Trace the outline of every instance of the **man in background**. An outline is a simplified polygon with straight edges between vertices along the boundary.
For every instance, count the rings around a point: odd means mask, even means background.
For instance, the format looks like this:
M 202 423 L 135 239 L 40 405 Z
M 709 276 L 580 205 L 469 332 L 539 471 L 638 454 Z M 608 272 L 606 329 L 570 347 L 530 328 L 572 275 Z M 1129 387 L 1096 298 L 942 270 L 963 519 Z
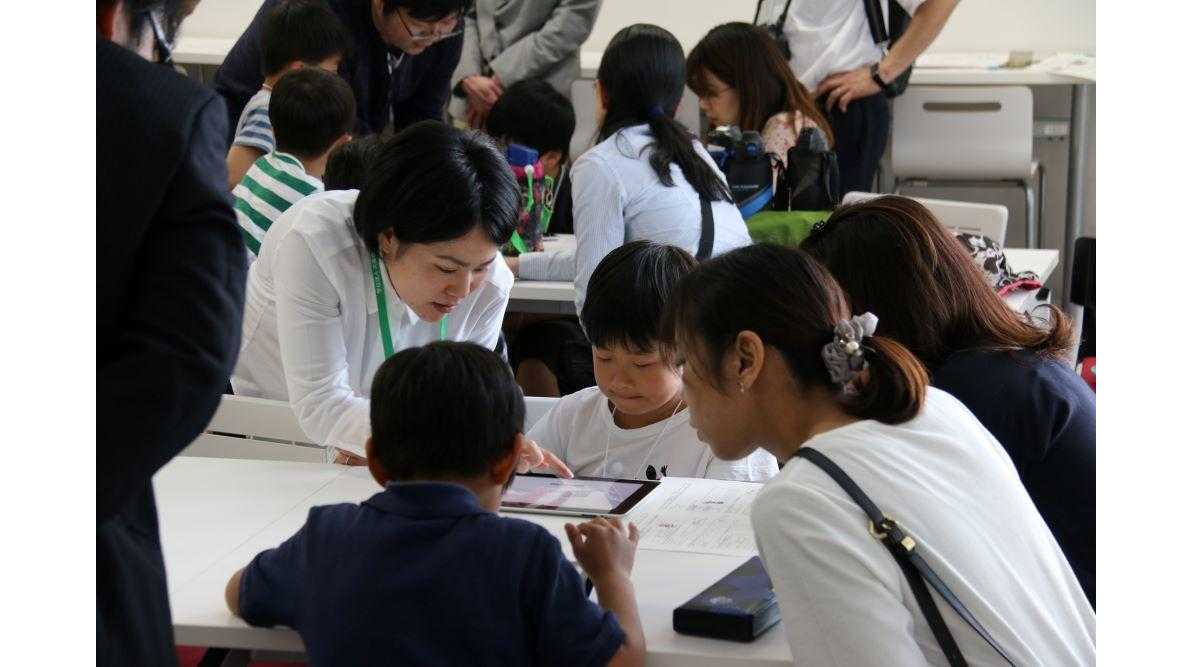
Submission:
M 97 0 L 97 164 L 97 442 L 97 539 L 96 543 L 97 663 L 101 665 L 163 665 L 176 663 L 152 482 L 153 475 L 197 436 L 210 419 L 227 384 L 238 350 L 243 306 L 246 259 L 226 187 L 227 115 L 220 96 L 155 61 L 167 63 L 175 29 L 198 2 L 194 0 Z
M 872 191 L 878 165 L 885 151 L 890 131 L 890 86 L 938 36 L 959 0 L 888 0 L 889 5 L 896 3 L 911 17 L 905 31 L 886 51 L 874 41 L 866 16 L 864 0 L 776 0 L 763 7 L 762 20 L 768 23 L 783 19 L 781 28 L 791 53 L 790 64 L 796 76 L 818 98 L 828 117 L 834 137 L 843 191 Z M 886 2 L 881 2 L 887 17 L 891 16 Z

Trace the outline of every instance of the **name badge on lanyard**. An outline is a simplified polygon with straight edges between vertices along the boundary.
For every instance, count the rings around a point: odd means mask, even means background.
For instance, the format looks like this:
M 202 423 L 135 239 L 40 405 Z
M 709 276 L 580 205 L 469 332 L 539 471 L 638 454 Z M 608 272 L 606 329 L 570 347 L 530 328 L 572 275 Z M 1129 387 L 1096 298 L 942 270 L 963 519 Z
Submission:
M 375 252 L 370 252 L 370 264 L 372 279 L 376 296 L 380 334 L 385 358 L 387 359 L 395 353 L 387 309 L 387 302 L 382 280 L 379 260 Z M 439 335 L 439 341 L 447 341 L 448 316 L 444 315 L 440 322 Z

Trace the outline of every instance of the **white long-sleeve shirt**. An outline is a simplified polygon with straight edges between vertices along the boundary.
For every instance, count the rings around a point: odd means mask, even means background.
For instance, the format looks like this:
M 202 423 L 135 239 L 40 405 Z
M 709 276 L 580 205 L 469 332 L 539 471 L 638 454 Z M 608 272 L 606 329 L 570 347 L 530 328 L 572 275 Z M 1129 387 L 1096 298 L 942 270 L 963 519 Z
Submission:
M 369 394 L 374 373 L 384 360 L 376 297 L 370 271 L 368 250 L 354 229 L 352 214 L 358 190 L 326 192 L 302 199 L 279 217 L 266 233 L 257 261 L 251 267 L 247 284 L 242 346 L 231 384 L 236 394 L 289 401 L 304 432 L 315 442 L 362 454 L 369 433 Z M 448 317 L 446 339 L 473 342 L 491 349 L 497 342 L 513 278 L 505 262 L 495 260 L 483 284 L 466 297 Z M 397 295 L 385 271 L 381 272 L 395 352 L 439 340 L 440 323 L 422 321 Z
M 572 171 L 572 191 L 576 246 L 575 250 L 521 254 L 519 261 L 519 277 L 528 280 L 574 280 L 576 289 L 576 309 L 581 311 L 590 276 L 600 261 L 613 250 L 629 242 L 642 239 L 678 246 L 693 254 L 697 252 L 701 230 L 701 214 L 698 194 L 686 180 L 677 164 L 670 164 L 674 186 L 664 186 L 649 163 L 651 151 L 645 148 L 654 140 L 646 124 L 624 128 L 588 151 L 576 161 Z M 716 255 L 752 243 L 738 208 L 730 201 L 714 201 L 712 205 L 715 235 L 712 254 Z M 719 174 L 710 156 L 699 142 L 693 140 L 693 148 Z
M 913 538 L 921 555 L 1018 665 L 1095 665 L 1095 615 L 1059 546 L 1025 490 L 1006 451 L 962 403 L 945 392 L 930 387 L 922 414 L 901 425 L 889 425 L 867 419 L 815 436 L 803 445 L 819 450 L 843 469 L 886 515 L 896 520 Z M 866 515 L 836 482 L 811 462 L 795 457 L 762 489 L 751 508 L 752 522 L 761 556 L 774 586 L 795 664 L 856 666 L 947 664 L 903 573 L 886 547 L 869 535 Z M 944 601 L 933 593 L 945 621 L 970 666 L 997 666 L 1006 664 Z

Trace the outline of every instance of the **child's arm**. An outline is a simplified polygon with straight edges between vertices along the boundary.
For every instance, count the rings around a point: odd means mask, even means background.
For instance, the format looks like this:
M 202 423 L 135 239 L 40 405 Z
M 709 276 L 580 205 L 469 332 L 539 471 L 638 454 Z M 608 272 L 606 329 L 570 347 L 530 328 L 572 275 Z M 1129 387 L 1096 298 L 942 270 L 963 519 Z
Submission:
M 232 145 L 227 155 L 228 189 L 232 190 L 242 179 L 254 162 L 265 154 L 258 148 L 242 145 Z
M 645 642 L 632 583 L 629 578 L 639 537 L 637 526 L 630 522 L 626 530 L 618 519 L 601 517 L 578 526 L 566 524 L 565 529 L 576 557 L 593 583 L 601 606 L 614 613 L 625 635 L 625 642 L 608 664 L 617 666 L 643 665 L 645 660 Z
M 241 582 L 244 572 L 244 567 L 234 573 L 227 583 L 225 590 L 225 600 L 230 611 L 237 616 L 241 616 L 239 594 Z

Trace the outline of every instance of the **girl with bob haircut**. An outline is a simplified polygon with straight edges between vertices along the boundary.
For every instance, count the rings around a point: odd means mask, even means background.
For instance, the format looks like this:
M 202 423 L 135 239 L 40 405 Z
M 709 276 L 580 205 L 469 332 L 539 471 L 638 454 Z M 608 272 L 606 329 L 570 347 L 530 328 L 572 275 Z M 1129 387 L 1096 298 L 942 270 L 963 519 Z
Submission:
M 855 308 L 877 314 L 880 334 L 898 341 L 925 363 L 933 385 L 957 397 L 1000 442 L 1014 463 L 1023 484 L 1066 555 L 1091 603 L 1095 604 L 1096 396 L 1064 360 L 1072 345 L 1072 326 L 1062 310 L 1048 305 L 1047 318 L 1028 320 L 1005 304 L 986 283 L 981 272 L 957 239 L 920 203 L 904 197 L 887 196 L 839 209 L 803 243 L 802 248 L 825 264 L 846 291 Z
M 823 456 L 836 464 L 895 523 L 881 522 L 887 535 L 896 526 L 914 541 L 897 543 L 916 551 L 1016 665 L 1095 663 L 1095 616 L 1060 549 L 1029 498 L 1003 448 L 957 399 L 928 385 L 926 369 L 902 344 L 874 333 L 879 320 L 871 313 L 855 315 L 844 292 L 823 266 L 799 249 L 757 244 L 705 262 L 680 281 L 669 305 L 662 331 L 670 352 L 683 368 L 683 393 L 699 436 L 721 460 L 738 460 L 763 447 L 786 466 L 763 487 L 752 505 L 751 517 L 760 554 L 773 583 L 795 663 L 857 665 L 950 664 L 934 632 L 942 624 L 969 665 L 1000 665 L 1006 661 L 941 598 L 942 623 L 929 622 L 908 577 L 856 501 L 815 459 Z
M 680 247 L 700 259 L 700 240 L 710 241 L 712 256 L 752 242 L 723 175 L 702 145 L 674 116 L 684 90 L 684 56 L 678 40 L 669 32 L 655 25 L 635 24 L 618 31 L 603 54 L 596 81 L 598 144 L 577 160 L 572 171 L 574 223 L 577 247 L 573 253 L 525 253 L 509 262 L 521 279 L 575 280 L 578 312 L 582 309 L 587 284 L 598 262 L 614 249 L 630 241 L 643 240 Z M 711 211 L 710 239 L 701 232 L 704 208 Z
M 761 132 L 767 152 L 774 153 L 785 165 L 788 152 L 803 129 L 814 126 L 824 132 L 830 146 L 833 142 L 832 129 L 811 94 L 795 76 L 774 41 L 764 28 L 741 22 L 731 22 L 713 28 L 692 50 L 686 59 L 687 84 L 700 99 L 700 107 L 708 117 L 711 126 L 732 125 L 744 131 Z

